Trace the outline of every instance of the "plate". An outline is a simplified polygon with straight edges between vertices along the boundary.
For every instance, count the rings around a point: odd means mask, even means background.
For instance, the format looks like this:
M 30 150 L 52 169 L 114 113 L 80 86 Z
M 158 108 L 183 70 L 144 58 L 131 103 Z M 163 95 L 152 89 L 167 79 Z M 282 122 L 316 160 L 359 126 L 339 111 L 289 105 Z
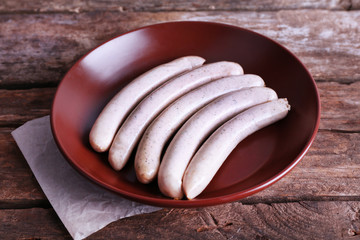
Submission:
M 71 165 L 87 178 L 104 187 L 129 199 L 148 204 L 165 207 L 197 207 L 220 204 L 238 200 L 253 194 L 269 186 L 281 178 L 298 164 L 308 150 L 314 139 L 318 129 L 320 116 L 320 104 L 319 95 L 314 80 L 299 59 L 278 43 L 257 33 L 239 27 L 217 23 L 185 21 L 187 22 L 169 22 L 143 27 L 118 36 L 99 46 L 77 61 L 60 82 L 53 101 L 51 116 L 51 124 L 54 137 L 60 150 Z M 260 75 L 269 87 L 273 88 L 280 97 L 286 97 L 293 108 L 286 118 L 253 134 L 240 143 L 230 155 L 204 192 L 194 200 L 176 200 L 165 197 L 160 193 L 156 182 L 146 185 L 137 182 L 133 166 L 133 157 L 122 171 L 113 171 L 107 161 L 107 153 L 97 153 L 89 146 L 88 135 L 93 123 L 104 106 L 123 86 L 142 73 L 158 65 L 186 55 L 197 55 L 206 59 L 207 63 L 224 60 L 237 62 L 243 67 L 245 72 Z

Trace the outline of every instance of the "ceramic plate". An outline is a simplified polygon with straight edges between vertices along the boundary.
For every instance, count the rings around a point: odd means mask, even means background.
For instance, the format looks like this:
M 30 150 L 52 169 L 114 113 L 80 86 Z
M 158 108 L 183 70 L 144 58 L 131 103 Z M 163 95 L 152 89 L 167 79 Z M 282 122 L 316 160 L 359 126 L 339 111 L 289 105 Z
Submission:
M 320 115 L 320 102 L 315 82 L 303 64 L 288 50 L 273 40 L 254 32 L 238 27 L 216 23 L 204 22 L 171 22 L 144 27 L 121 35 L 101 45 L 83 57 L 70 69 L 61 82 L 54 98 L 51 116 L 51 124 L 55 139 L 63 155 L 76 169 L 90 180 L 129 199 L 148 204 L 166 207 L 195 207 L 219 204 L 241 199 L 264 189 L 284 176 L 302 159 L 313 141 L 318 128 Z M 156 182 L 148 185 L 137 182 L 133 166 L 133 157 L 124 169 L 118 172 L 114 171 L 107 162 L 107 153 L 96 153 L 89 145 L 88 134 L 97 116 L 105 105 L 123 86 L 142 73 L 158 65 L 186 55 L 197 55 L 206 59 L 207 63 L 224 60 L 237 62 L 242 66 L 245 72 L 260 75 L 269 87 L 273 88 L 280 97 L 286 97 L 291 105 L 292 109 L 286 118 L 251 135 L 238 145 L 228 158 L 204 192 L 193 200 L 174 200 L 163 196 L 158 189 Z

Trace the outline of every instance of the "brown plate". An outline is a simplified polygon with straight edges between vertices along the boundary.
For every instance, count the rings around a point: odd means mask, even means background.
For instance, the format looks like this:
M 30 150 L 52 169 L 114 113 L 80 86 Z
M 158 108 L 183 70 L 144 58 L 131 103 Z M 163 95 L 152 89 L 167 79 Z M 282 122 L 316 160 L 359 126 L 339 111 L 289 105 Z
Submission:
M 101 45 L 80 59 L 68 72 L 59 85 L 53 103 L 51 115 L 51 123 L 54 136 L 61 151 L 69 162 L 81 173 L 93 181 L 129 199 L 153 205 L 171 207 L 195 207 L 213 205 L 237 200 L 255 193 L 269 186 L 281 178 L 293 168 L 304 156 L 314 139 L 319 126 L 320 112 L 320 100 L 314 80 L 301 62 L 291 53 L 279 44 L 268 38 L 248 30 L 233 26 L 207 22 L 171 22 L 144 27 L 119 36 Z M 226 161 L 205 191 L 194 200 L 174 200 L 163 196 L 158 189 L 156 181 L 148 186 L 137 182 L 133 167 L 132 158 L 123 171 L 115 172 L 107 162 L 107 153 L 99 154 L 92 150 L 88 141 L 89 131 L 97 116 L 108 101 L 127 83 L 140 74 L 158 65 L 186 55 L 198 55 L 210 62 L 225 60 L 237 62 L 243 66 L 245 73 L 259 74 L 265 81 L 266 85 L 274 89 L 280 97 L 287 97 L 292 108 L 288 116 L 279 122 L 255 133 L 239 144 Z

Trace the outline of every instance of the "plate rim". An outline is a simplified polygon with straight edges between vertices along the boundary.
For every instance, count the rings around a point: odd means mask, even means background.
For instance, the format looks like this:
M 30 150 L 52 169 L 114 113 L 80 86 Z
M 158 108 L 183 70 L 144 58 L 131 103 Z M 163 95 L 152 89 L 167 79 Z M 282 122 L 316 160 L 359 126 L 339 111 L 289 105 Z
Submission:
M 162 207 L 188 208 L 210 206 L 222 204 L 239 200 L 254 194 L 267 188 L 281 179 L 295 167 L 304 157 L 313 143 L 318 132 L 320 123 L 321 113 L 321 106 L 320 95 L 315 81 L 309 71 L 296 55 L 292 53 L 289 49 L 278 42 L 266 36 L 252 30 L 234 25 L 224 23 L 207 21 L 193 21 L 170 21 L 147 25 L 127 31 L 101 43 L 90 50 L 75 62 L 71 67 L 64 75 L 61 79 L 58 85 L 52 101 L 50 115 L 50 124 L 52 133 L 56 144 L 62 155 L 67 161 L 73 167 L 84 177 L 94 183 L 110 191 L 120 195 L 124 198 L 150 205 Z M 210 25 L 215 25 L 223 27 L 230 28 L 251 33 L 272 42 L 284 50 L 289 54 L 299 63 L 310 79 L 316 96 L 316 121 L 311 135 L 297 156 L 278 173 L 254 186 L 242 191 L 220 196 L 206 198 L 189 200 L 177 200 L 169 198 L 154 198 L 149 196 L 145 196 L 113 187 L 105 182 L 91 176 L 82 169 L 81 166 L 68 157 L 66 151 L 62 146 L 56 132 L 55 122 L 53 114 L 56 102 L 57 96 L 64 81 L 71 72 L 75 68 L 81 63 L 84 58 L 100 47 L 115 39 L 137 31 L 162 25 L 181 24 L 194 24 L 192 23 Z

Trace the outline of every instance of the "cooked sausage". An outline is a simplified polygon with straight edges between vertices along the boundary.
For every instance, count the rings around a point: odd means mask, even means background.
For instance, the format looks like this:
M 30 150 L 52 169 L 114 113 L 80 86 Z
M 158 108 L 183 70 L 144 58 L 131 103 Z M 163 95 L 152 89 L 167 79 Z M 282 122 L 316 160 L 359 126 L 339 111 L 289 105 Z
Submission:
M 243 74 L 243 68 L 237 63 L 223 61 L 205 65 L 180 76 L 169 81 L 155 90 L 143 99 L 130 114 L 118 131 L 110 148 L 109 153 L 109 163 L 115 170 L 119 170 L 123 168 L 146 128 L 153 119 L 167 106 L 177 98 L 191 90 L 212 80 L 227 76 Z
M 183 178 L 183 189 L 188 199 L 192 199 L 196 197 L 205 189 L 228 156 L 237 145 L 241 141 L 251 134 L 285 117 L 290 109 L 287 99 L 279 99 L 270 102 L 255 106 L 239 114 L 224 124 L 219 128 L 208 138 L 195 155 L 187 168 Z
M 149 183 L 156 177 L 160 163 L 160 160 L 163 149 L 169 139 L 182 124 L 194 113 L 209 102 L 222 95 L 233 91 L 245 88 L 257 86 L 264 86 L 264 82 L 260 76 L 249 74 L 244 75 L 234 76 L 219 79 L 206 84 L 199 87 L 182 96 L 164 110 L 150 125 L 146 130 L 142 137 L 136 152 L 135 161 L 135 169 L 138 180 L 143 183 Z
M 180 129 L 171 141 L 162 160 L 159 170 L 158 177 L 158 184 L 160 189 L 163 194 L 170 197 L 179 199 L 183 197 L 182 184 L 183 175 L 188 164 L 202 142 L 218 127 L 223 123 L 240 112 L 248 108 L 258 104 L 277 99 L 277 94 L 272 89 L 263 87 L 254 87 L 229 93 L 218 98 L 204 107 L 192 116 Z
M 165 64 L 160 65 L 144 73 L 132 81 L 115 95 L 102 111 L 96 120 L 90 132 L 89 139 L 90 143 L 94 150 L 99 152 L 103 152 L 108 150 L 112 142 L 117 130 L 126 117 L 137 104 L 150 92 L 160 85 L 173 77 L 202 65 L 205 61 L 203 58 L 195 56 L 188 56 L 186 57 L 182 57 Z

